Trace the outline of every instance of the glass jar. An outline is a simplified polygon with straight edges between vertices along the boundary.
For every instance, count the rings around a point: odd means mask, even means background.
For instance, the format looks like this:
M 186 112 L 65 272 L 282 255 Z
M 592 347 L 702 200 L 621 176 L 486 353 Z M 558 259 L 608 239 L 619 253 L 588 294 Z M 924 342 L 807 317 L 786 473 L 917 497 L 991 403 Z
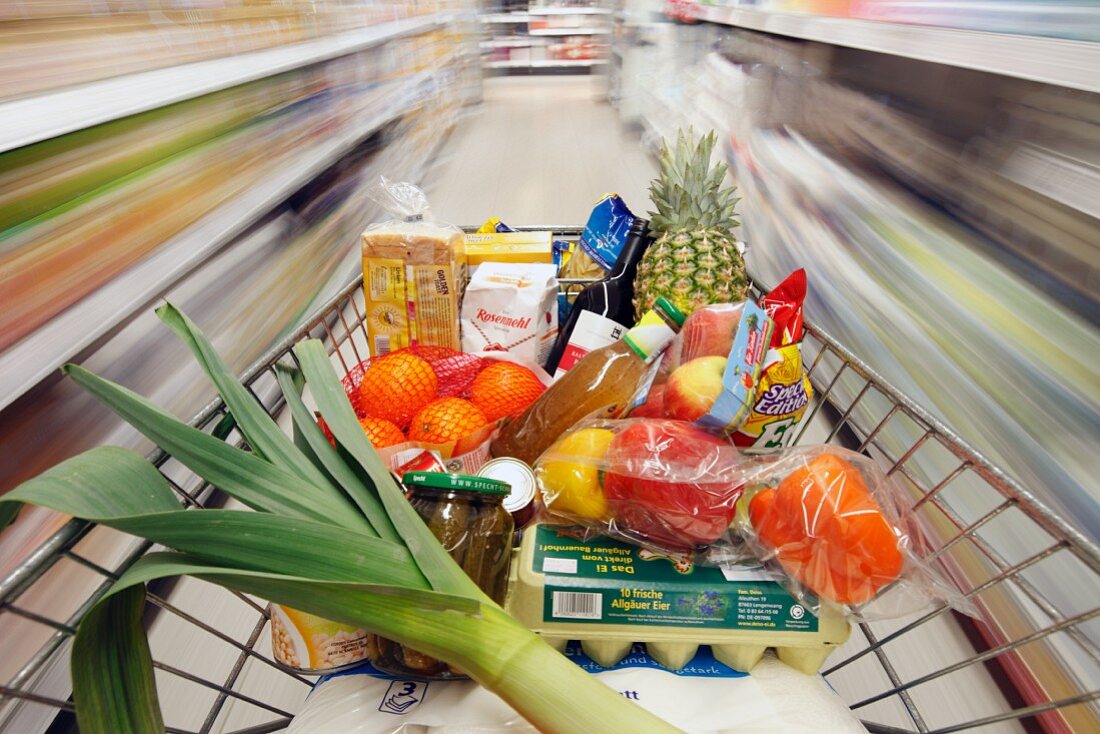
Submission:
M 438 472 L 415 472 L 405 474 L 402 480 L 411 504 L 446 550 L 483 592 L 499 604 L 503 603 L 506 591 L 514 528 L 513 518 L 502 504 L 512 489 L 507 482 L 481 477 Z M 463 678 L 464 674 L 435 659 L 387 639 L 375 636 L 367 649 L 372 665 L 380 671 L 409 678 L 434 679 Z

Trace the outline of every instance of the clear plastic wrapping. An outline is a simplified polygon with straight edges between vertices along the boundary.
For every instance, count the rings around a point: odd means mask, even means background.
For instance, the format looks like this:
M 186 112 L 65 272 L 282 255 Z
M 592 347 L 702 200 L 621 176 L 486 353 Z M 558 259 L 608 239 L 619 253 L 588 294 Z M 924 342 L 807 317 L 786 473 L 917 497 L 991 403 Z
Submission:
M 856 619 L 889 618 L 914 612 L 936 602 L 948 603 L 961 611 L 972 614 L 973 609 L 937 570 L 919 556 L 914 514 L 906 507 L 899 489 L 870 458 L 832 445 L 789 448 L 773 454 L 751 456 L 743 466 L 745 487 L 737 512 L 737 528 L 752 550 L 806 607 L 816 611 L 822 602 L 845 606 Z
M 709 545 L 725 535 L 733 519 L 743 483 L 744 460 L 728 438 L 715 436 L 685 422 L 660 419 L 586 420 L 562 436 L 536 461 L 535 472 L 543 503 L 552 515 L 645 547 L 668 552 L 693 551 Z
M 463 232 L 455 226 L 433 220 L 424 192 L 410 183 L 392 182 L 380 176 L 380 181 L 370 192 L 371 197 L 393 216 L 390 220 L 369 225 L 362 235 L 362 257 L 368 338 L 372 355 L 379 356 L 407 346 L 440 346 L 460 350 L 460 304 L 467 277 Z

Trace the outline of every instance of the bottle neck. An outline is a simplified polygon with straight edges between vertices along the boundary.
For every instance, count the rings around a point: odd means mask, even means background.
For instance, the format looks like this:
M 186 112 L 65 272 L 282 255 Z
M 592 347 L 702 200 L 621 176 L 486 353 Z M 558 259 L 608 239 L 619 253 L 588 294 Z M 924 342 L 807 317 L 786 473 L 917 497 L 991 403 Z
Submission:
M 648 363 L 661 354 L 675 336 L 676 330 L 671 326 L 654 310 L 650 310 L 626 334 L 623 341 L 639 358 Z
M 652 239 L 648 234 L 648 220 L 636 220 L 620 254 L 607 278 L 610 279 L 626 278 L 633 280 L 640 261 Z

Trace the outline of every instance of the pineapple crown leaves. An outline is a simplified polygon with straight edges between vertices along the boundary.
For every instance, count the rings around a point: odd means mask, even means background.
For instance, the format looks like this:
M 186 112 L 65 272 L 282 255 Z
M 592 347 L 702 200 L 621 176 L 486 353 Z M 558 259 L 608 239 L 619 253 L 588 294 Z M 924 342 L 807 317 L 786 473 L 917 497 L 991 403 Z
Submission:
M 650 184 L 650 197 L 658 211 L 650 212 L 651 228 L 658 233 L 698 229 L 716 229 L 727 231 L 739 225 L 734 210 L 738 200 L 733 187 L 722 188 L 727 170 L 726 164 L 721 161 L 711 168 L 711 157 L 716 141 L 716 134 L 712 130 L 696 141 L 694 130 L 690 128 L 687 132 L 680 130 L 674 148 L 666 141 L 660 156 L 661 174 Z

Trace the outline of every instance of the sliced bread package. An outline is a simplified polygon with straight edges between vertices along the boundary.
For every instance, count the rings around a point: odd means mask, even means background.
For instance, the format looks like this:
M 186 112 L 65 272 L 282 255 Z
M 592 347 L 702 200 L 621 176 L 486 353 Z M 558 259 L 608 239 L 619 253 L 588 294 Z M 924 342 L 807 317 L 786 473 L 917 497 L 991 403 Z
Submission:
M 439 346 L 461 349 L 459 320 L 462 296 L 468 278 L 462 231 L 455 226 L 433 220 L 423 191 L 412 184 L 388 181 L 383 176 L 371 193 L 373 199 L 393 215 L 390 220 L 369 225 L 361 237 L 367 329 L 372 356 L 380 356 L 407 346 Z

